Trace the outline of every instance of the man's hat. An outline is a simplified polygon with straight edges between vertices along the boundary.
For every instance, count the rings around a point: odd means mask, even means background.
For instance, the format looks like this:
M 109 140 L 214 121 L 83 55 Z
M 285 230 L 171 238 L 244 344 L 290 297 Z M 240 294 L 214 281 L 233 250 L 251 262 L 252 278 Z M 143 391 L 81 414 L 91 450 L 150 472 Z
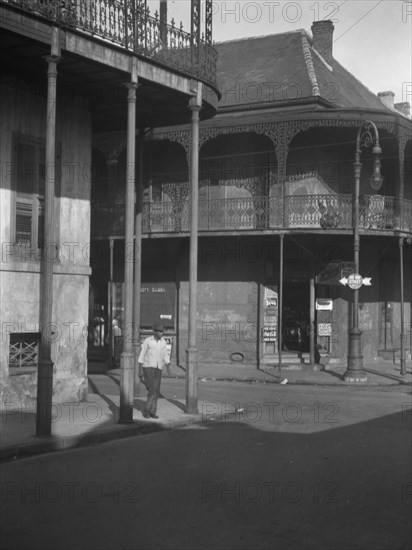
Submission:
M 153 327 L 153 330 L 159 332 L 164 332 L 164 328 L 163 325 L 159 324 L 155 324 Z

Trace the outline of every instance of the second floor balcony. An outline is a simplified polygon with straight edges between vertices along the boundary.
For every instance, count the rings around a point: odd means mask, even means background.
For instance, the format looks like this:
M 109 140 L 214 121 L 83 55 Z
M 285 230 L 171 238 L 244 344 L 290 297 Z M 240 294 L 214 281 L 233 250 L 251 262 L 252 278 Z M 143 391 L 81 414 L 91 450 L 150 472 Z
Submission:
M 326 195 L 294 195 L 282 197 L 261 197 L 199 200 L 199 232 L 240 232 L 245 231 L 258 233 L 265 230 L 314 230 L 335 231 L 352 229 L 353 195 L 349 194 Z M 366 232 L 389 232 L 396 231 L 412 233 L 412 201 L 408 200 L 401 201 L 394 197 L 378 195 L 361 195 L 360 200 L 360 230 Z M 190 234 L 190 204 L 188 200 L 180 201 L 146 202 L 143 206 L 143 234 Z M 92 237 L 124 236 L 125 212 L 124 205 L 95 204 L 92 211 Z
M 212 46 L 211 25 L 211 16 L 206 19 L 205 33 L 201 33 L 200 20 L 192 24 L 193 32 L 189 33 L 183 30 L 183 24 L 177 25 L 173 18 L 170 23 L 156 11 L 152 15 L 145 0 L 0 0 L 0 7 L 5 7 L 17 12 L 30 15 L 64 29 L 69 29 L 119 47 L 167 68 L 172 69 L 216 87 L 217 50 Z M 209 13 L 211 8 L 211 0 L 209 0 Z

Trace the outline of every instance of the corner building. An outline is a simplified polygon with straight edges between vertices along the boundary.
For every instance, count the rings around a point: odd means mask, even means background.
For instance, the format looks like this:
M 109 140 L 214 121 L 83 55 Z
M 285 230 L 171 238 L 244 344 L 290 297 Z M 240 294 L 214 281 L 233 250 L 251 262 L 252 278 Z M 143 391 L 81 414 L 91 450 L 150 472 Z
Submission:
M 200 363 L 242 364 L 275 365 L 281 348 L 284 362 L 308 361 L 313 347 L 322 346 L 336 363 L 347 364 L 348 336 L 353 313 L 352 290 L 338 281 L 354 272 L 353 202 L 355 153 L 358 132 L 367 120 L 376 124 L 382 153 L 378 157 L 383 181 L 379 186 L 371 180 L 376 162 L 373 145 L 362 147 L 359 199 L 360 274 L 372 283 L 359 290 L 359 327 L 362 331 L 363 358 L 389 357 L 401 344 L 401 263 L 404 283 L 404 337 L 406 351 L 411 350 L 411 251 L 412 225 L 411 122 L 408 103 L 395 104 L 391 91 L 375 95 L 333 57 L 333 25 L 331 21 L 314 22 L 311 34 L 303 30 L 218 43 L 218 80 L 221 96 L 217 116 L 200 124 L 199 227 L 197 341 Z M 189 233 L 189 127 L 181 124 L 172 128 L 157 128 L 146 134 L 140 169 L 144 190 L 141 329 L 148 328 L 153 321 L 163 322 L 174 344 L 173 361 L 184 365 L 188 329 Z M 121 316 L 122 309 L 124 202 L 119 176 L 124 168 L 123 134 L 103 134 L 92 137 L 101 172 L 95 183 L 96 197 L 92 231 L 94 241 L 110 252 L 94 267 L 92 281 L 109 316 Z

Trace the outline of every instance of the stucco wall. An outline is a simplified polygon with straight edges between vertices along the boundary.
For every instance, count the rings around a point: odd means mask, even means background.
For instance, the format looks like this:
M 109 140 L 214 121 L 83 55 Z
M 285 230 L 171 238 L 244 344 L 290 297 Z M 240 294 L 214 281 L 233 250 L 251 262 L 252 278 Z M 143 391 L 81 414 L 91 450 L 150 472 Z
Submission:
M 54 263 L 53 304 L 54 335 L 52 341 L 52 356 L 55 366 L 53 396 L 55 402 L 84 400 L 87 390 L 87 337 L 88 307 L 90 238 L 91 116 L 85 104 L 65 102 L 57 107 L 56 141 L 60 149 L 61 190 L 55 201 L 57 215 L 55 239 L 58 245 L 59 257 Z M 12 145 L 14 132 L 29 138 L 45 141 L 46 119 L 46 99 L 8 87 L 3 87 L 0 109 L 0 155 L 2 168 L 0 194 L 0 236 L 2 244 L 1 273 L 1 318 L 2 336 L 0 346 L 0 378 L 2 385 L 1 403 L 31 406 L 35 403 L 37 373 L 9 376 L 9 332 L 40 332 L 39 311 L 41 267 L 40 262 L 23 251 L 9 248 L 13 238 L 10 213 L 13 206 L 12 178 L 13 162 Z

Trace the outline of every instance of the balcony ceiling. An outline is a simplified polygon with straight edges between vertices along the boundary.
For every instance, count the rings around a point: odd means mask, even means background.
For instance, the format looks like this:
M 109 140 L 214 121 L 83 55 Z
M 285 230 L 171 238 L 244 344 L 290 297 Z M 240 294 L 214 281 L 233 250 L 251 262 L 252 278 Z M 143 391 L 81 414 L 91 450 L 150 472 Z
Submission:
M 126 129 L 127 117 L 127 90 L 124 85 L 128 80 L 128 74 L 88 60 L 85 58 L 62 51 L 62 57 L 57 67 L 58 75 L 58 100 L 66 102 L 75 98 L 88 102 L 92 111 L 94 132 L 121 131 Z M 47 84 L 47 66 L 43 57 L 51 52 L 47 45 L 23 36 L 3 31 L 0 37 L 0 64 L 2 68 L 2 81 L 11 81 L 16 86 L 33 94 L 46 96 Z M 190 122 L 191 114 L 188 108 L 188 96 L 140 79 L 137 94 L 137 125 L 144 127 L 155 127 L 186 123 Z M 201 118 L 212 116 L 207 106 L 201 112 Z

